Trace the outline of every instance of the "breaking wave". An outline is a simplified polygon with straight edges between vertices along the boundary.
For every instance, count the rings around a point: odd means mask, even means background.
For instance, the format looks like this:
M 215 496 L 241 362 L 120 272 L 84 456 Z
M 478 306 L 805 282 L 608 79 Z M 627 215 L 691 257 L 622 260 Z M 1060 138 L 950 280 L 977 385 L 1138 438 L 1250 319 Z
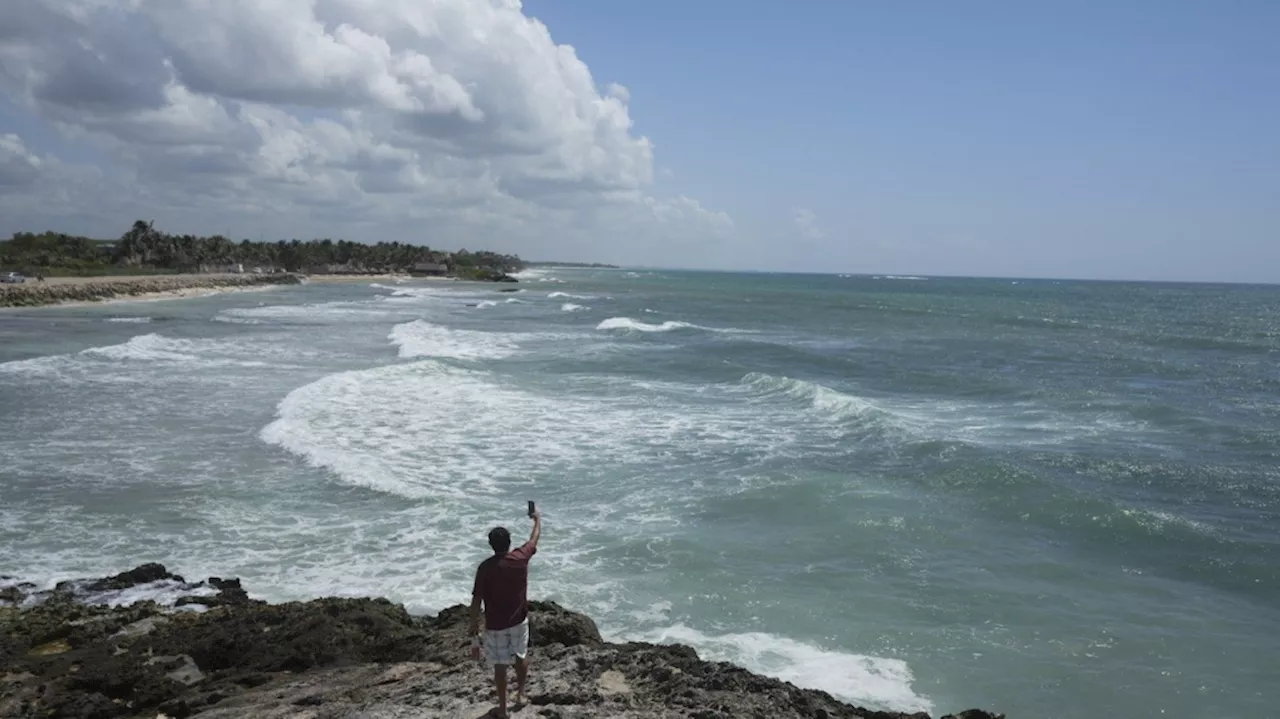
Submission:
M 860 397 L 840 392 L 816 383 L 761 373 L 748 373 L 740 382 L 763 397 L 783 397 L 807 403 L 817 412 L 837 420 L 851 420 L 875 417 L 887 418 L 890 413 L 873 403 Z
M 396 325 L 387 338 L 399 348 L 399 356 L 403 358 L 429 357 L 468 360 L 497 359 L 513 355 L 517 350 L 517 345 L 509 335 L 471 330 L 455 329 L 432 324 L 421 320 Z
M 602 321 L 597 326 L 597 330 L 620 330 L 650 333 L 688 329 L 715 332 L 739 332 L 741 330 L 707 327 L 680 321 L 666 321 L 659 324 L 652 324 L 626 317 L 613 317 Z
M 844 700 L 878 709 L 905 712 L 933 712 L 933 703 L 912 690 L 913 673 L 903 660 L 834 651 L 768 633 L 754 632 L 711 635 L 683 625 L 676 625 L 648 633 L 641 639 L 655 643 L 678 643 L 697 647 L 702 658 L 715 661 L 730 661 L 805 688 L 824 690 Z

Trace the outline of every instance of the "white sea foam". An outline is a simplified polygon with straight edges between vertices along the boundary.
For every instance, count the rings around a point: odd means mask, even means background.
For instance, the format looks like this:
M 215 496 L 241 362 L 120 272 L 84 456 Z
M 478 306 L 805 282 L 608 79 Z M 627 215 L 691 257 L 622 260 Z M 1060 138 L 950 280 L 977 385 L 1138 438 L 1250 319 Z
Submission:
M 263 439 L 308 458 L 314 465 L 330 468 L 347 482 L 411 497 L 471 491 L 494 482 L 527 482 L 572 468 L 593 472 L 649 467 L 655 459 L 670 463 L 693 462 L 731 452 L 746 460 L 836 439 L 841 434 L 820 418 L 745 402 L 729 387 L 683 385 L 635 387 L 629 395 L 606 400 L 595 394 L 546 393 L 504 384 L 498 375 L 426 360 L 332 375 L 293 391 L 279 405 L 278 419 L 263 430 Z M 449 355 L 479 356 L 496 347 L 511 348 L 500 339 L 484 340 L 418 322 L 399 327 L 403 348 L 418 343 L 447 346 Z
M 187 340 L 171 339 L 158 334 L 153 333 L 134 337 L 122 344 L 84 349 L 80 354 L 116 360 L 190 362 L 199 361 L 199 351 L 194 342 Z
M 151 362 L 197 364 L 209 366 L 267 367 L 268 363 L 242 358 L 232 344 L 215 340 L 190 340 L 170 338 L 159 334 L 152 333 L 135 337 L 123 344 L 91 348 L 82 351 L 80 355 L 127 362 Z
M 515 298 L 507 298 L 505 301 L 506 304 L 523 304 L 525 301 Z
M 705 327 L 681 321 L 666 321 L 659 324 L 653 324 L 647 323 L 627 317 L 612 317 L 604 320 L 597 325 L 597 330 L 621 330 L 650 333 L 659 332 L 667 332 L 675 330 L 690 329 L 717 332 L 735 332 L 736 330 Z
M 339 483 L 416 501 L 385 525 L 396 529 L 384 542 L 368 539 L 376 527 L 367 518 L 334 516 L 286 526 L 294 540 L 269 542 L 251 564 L 273 567 L 269 582 L 294 597 L 318 594 L 386 594 L 420 611 L 434 611 L 463 599 L 476 556 L 475 528 L 510 513 L 511 504 L 532 492 L 556 501 L 547 521 L 558 542 L 531 589 L 535 592 L 555 592 L 573 604 L 596 612 L 619 606 L 621 586 L 594 570 L 606 545 L 635 531 L 648 537 L 677 528 L 682 509 L 720 491 L 715 484 L 689 486 L 688 471 L 710 478 L 726 470 L 720 460 L 730 453 L 748 464 L 784 453 L 803 453 L 812 442 L 836 439 L 819 423 L 746 404 L 712 387 L 711 401 L 690 403 L 692 386 L 674 384 L 606 399 L 594 391 L 547 391 L 519 385 L 494 372 L 460 368 L 431 359 L 338 373 L 295 389 L 279 404 L 276 420 L 262 429 L 261 438 L 326 471 Z M 288 507 L 276 507 L 259 521 L 297 514 Z M 225 521 L 235 527 L 245 519 L 236 514 Z M 359 542 L 358 548 L 332 545 L 335 541 Z M 655 461 L 673 470 L 654 474 Z
M 0 374 L 16 374 L 53 380 L 111 382 L 156 381 L 144 373 L 161 368 L 178 368 L 183 372 L 202 369 L 267 368 L 288 368 L 294 353 L 275 347 L 237 339 L 183 339 L 169 337 L 156 333 L 135 336 L 123 343 L 89 348 L 76 353 L 54 355 L 0 363 Z M 161 380 L 175 375 L 162 375 Z
M 520 280 L 526 282 L 538 282 L 563 284 L 565 281 L 550 275 L 551 269 L 526 269 L 517 272 L 510 275 Z
M 372 319 L 394 317 L 398 313 L 406 312 L 405 308 L 399 308 L 386 302 L 354 301 L 336 301 L 323 303 L 298 305 L 267 305 L 250 308 L 238 308 L 222 310 L 213 317 L 215 321 L 236 323 L 259 324 L 267 322 L 277 322 L 287 324 L 316 324 L 320 325 L 335 324 L 364 323 Z
M 561 310 L 566 312 L 570 312 L 583 310 L 588 308 L 584 307 L 584 306 L 572 303 L 565 303 L 561 305 Z
M 403 358 L 433 357 L 465 360 L 496 359 L 509 356 L 518 349 L 512 336 L 505 334 L 450 328 L 418 320 L 394 326 L 389 336 L 392 343 L 399 347 L 399 356 Z
M 256 325 L 265 324 L 264 320 L 256 319 L 248 317 L 243 317 L 227 315 L 220 313 L 211 318 L 214 322 L 233 324 Z
M 551 292 L 547 297 L 551 299 L 560 298 L 566 299 L 587 300 L 593 299 L 593 296 L 578 295 L 558 291 L 556 292 Z
M 78 598 L 85 604 L 112 606 L 126 606 L 145 601 L 152 601 L 161 606 L 174 606 L 177 600 L 185 596 L 213 596 L 219 593 L 217 589 L 206 586 L 189 586 L 175 580 L 164 579 L 123 589 L 93 592 L 88 590 Z
M 91 580 L 72 580 L 62 591 L 69 589 L 76 602 L 88 605 L 121 607 L 149 601 L 165 607 L 174 607 L 179 599 L 186 597 L 204 597 L 217 595 L 219 590 L 204 584 L 187 584 L 171 579 L 160 579 L 152 582 L 134 585 L 123 589 L 95 590 L 90 588 Z M 41 589 L 33 589 L 22 602 L 23 606 L 37 606 L 45 602 L 50 596 L 48 587 Z
M 1170 527 L 1177 527 L 1208 536 L 1217 536 L 1218 533 L 1214 527 L 1206 523 L 1188 518 L 1163 510 L 1126 508 L 1121 510 L 1124 515 L 1131 518 L 1147 530 L 1160 534 Z
M 511 276 L 521 280 L 529 281 L 530 280 L 536 280 L 541 277 L 547 276 L 548 271 L 544 269 L 528 268 L 510 274 Z
M 782 396 L 807 402 L 818 412 L 838 420 L 863 419 L 870 417 L 887 418 L 888 413 L 870 401 L 854 395 L 844 393 L 816 383 L 785 377 L 780 377 L 762 373 L 748 373 L 742 380 L 743 385 L 756 391 L 765 397 Z
M 695 646 L 704 659 L 733 662 L 758 672 L 779 678 L 805 688 L 824 690 L 844 700 L 878 709 L 906 712 L 933 712 L 933 702 L 912 691 L 913 676 L 907 664 L 901 660 L 868 656 L 825 649 L 771 634 L 757 632 L 716 635 L 709 635 L 683 625 L 676 625 L 649 633 L 642 639 L 659 643 L 680 643 Z
M 490 300 L 484 300 L 475 304 L 476 308 L 483 308 L 494 307 L 498 305 L 498 302 Z
M 106 322 L 115 323 L 140 324 L 152 323 L 153 318 L 148 316 L 141 316 L 139 317 L 110 317 L 105 319 Z

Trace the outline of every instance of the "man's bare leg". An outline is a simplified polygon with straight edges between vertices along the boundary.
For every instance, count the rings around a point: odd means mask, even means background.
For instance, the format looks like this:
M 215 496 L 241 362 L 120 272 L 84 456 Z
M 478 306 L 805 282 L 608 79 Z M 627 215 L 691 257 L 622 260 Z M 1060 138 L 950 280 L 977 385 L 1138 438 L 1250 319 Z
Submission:
M 507 716 L 507 665 L 497 663 L 494 667 L 494 678 L 498 696 L 498 716 L 504 718 Z
M 516 705 L 524 705 L 526 701 L 526 689 L 529 665 L 529 660 L 527 656 L 522 658 L 517 657 L 515 663 L 517 682 Z

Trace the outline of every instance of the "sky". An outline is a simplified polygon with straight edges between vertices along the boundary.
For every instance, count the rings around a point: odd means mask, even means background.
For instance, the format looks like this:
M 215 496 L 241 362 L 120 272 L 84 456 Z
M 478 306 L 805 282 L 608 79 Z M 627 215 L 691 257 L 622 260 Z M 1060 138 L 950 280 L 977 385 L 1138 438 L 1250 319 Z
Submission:
M 986 2 L 797 2 L 515 0 L 3 0 L 0 4 L 0 233 L 47 230 L 116 237 L 138 218 L 166 231 L 260 239 L 327 237 L 514 252 L 526 258 L 709 269 L 1280 283 L 1280 3 L 1270 1 Z

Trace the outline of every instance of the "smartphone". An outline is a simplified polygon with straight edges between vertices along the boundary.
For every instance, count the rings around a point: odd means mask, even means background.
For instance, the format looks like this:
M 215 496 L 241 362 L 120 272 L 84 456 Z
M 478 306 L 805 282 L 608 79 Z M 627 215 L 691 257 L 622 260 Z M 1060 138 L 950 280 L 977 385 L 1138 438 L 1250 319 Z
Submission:
M 528 515 L 530 518 L 534 515 L 536 510 L 534 501 L 530 500 L 527 507 Z

